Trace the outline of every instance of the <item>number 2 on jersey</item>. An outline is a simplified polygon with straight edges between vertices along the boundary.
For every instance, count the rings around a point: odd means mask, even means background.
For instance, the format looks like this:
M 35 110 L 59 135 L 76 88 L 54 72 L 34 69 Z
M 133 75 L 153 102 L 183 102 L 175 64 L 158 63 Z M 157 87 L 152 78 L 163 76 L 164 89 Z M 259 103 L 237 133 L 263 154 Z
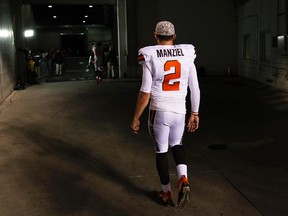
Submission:
M 172 60 L 170 61 L 166 61 L 166 63 L 164 65 L 164 71 L 166 72 L 171 70 L 171 68 L 175 68 L 175 72 L 173 73 L 168 74 L 164 75 L 164 80 L 162 84 L 162 90 L 165 91 L 178 91 L 180 86 L 180 81 L 173 82 L 170 84 L 169 82 L 174 79 L 177 79 L 181 77 L 181 64 L 176 60 Z

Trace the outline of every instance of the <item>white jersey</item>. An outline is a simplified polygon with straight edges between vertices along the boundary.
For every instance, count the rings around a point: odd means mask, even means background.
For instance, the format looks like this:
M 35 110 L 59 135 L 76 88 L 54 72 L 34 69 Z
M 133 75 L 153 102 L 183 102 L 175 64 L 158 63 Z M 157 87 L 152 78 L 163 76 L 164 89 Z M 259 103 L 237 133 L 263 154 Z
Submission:
M 198 112 L 200 100 L 200 93 L 197 76 L 197 72 L 194 64 L 194 60 L 196 57 L 194 46 L 189 44 L 182 44 L 178 45 L 158 45 L 145 47 L 139 50 L 138 57 L 138 61 L 143 67 L 142 83 L 140 91 L 147 93 L 151 93 L 150 110 L 167 111 L 186 114 L 186 101 L 187 89 L 189 85 L 191 93 L 191 111 Z

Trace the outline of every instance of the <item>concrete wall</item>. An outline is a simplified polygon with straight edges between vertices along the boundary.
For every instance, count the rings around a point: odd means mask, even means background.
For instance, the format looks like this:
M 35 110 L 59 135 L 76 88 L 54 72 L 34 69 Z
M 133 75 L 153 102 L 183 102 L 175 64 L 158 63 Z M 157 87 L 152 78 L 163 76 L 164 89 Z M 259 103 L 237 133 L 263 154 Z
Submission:
M 35 27 L 32 13 L 30 5 L 22 5 L 22 0 L 0 0 L 0 31 L 1 29 L 0 43 L 0 104 L 6 99 L 13 90 L 16 82 L 19 78 L 23 77 L 26 69 L 25 62 L 25 49 L 30 48 L 36 48 L 36 43 L 35 38 L 24 38 L 24 30 L 29 29 L 35 29 Z M 4 32 L 8 32 L 7 34 Z
M 205 0 L 198 1 L 178 0 L 177 2 L 164 0 L 153 0 L 141 1 L 127 0 L 128 14 L 128 35 L 129 55 L 135 57 L 139 48 L 143 46 L 156 44 L 152 34 L 158 20 L 169 20 L 175 24 L 177 38 L 176 43 L 191 43 L 197 48 L 197 56 L 196 63 L 197 67 L 205 67 L 207 71 L 208 75 L 220 75 L 227 74 L 227 69 L 230 65 L 235 74 L 237 71 L 237 21 L 236 17 L 237 11 L 232 0 L 219 0 L 215 1 Z M 140 68 L 130 62 L 130 74 L 135 73 Z M 129 8 L 129 3 L 134 6 Z M 132 16 L 136 17 L 132 20 Z M 138 76 L 141 74 L 138 72 Z
M 288 92 L 288 64 L 287 39 L 285 43 L 285 36 L 287 33 L 287 1 L 283 0 L 251 0 L 238 8 L 238 70 L 240 75 L 269 85 Z M 249 58 L 245 58 L 244 53 L 244 35 L 250 35 L 251 55 Z M 267 38 L 268 42 L 263 49 L 263 34 L 267 34 L 269 37 Z M 264 48 L 266 49 L 267 57 L 263 57 Z
M 13 91 L 14 82 L 15 78 L 15 54 L 14 39 L 13 18 L 12 20 L 11 2 L 8 0 L 1 0 L 0 5 L 0 45 L 1 49 L 0 50 L 0 105 L 4 101 L 9 94 Z

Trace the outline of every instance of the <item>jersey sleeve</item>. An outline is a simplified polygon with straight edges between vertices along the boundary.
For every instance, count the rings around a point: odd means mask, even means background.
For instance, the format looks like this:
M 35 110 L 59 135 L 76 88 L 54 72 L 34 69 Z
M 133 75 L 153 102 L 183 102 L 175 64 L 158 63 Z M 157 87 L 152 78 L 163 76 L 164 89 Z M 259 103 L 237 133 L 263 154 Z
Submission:
M 193 112 L 197 112 L 199 111 L 200 101 L 200 92 L 198 80 L 196 67 L 195 67 L 194 63 L 192 63 L 193 65 L 189 74 L 188 84 L 189 86 L 190 92 L 191 110 Z
M 189 55 L 192 59 L 193 61 L 193 63 L 196 58 L 196 50 L 194 46 L 190 44 L 185 46 L 189 47 L 188 48 L 189 52 Z
M 185 44 L 184 47 L 186 47 L 189 54 L 190 62 L 191 65 L 188 77 L 188 84 L 190 92 L 191 111 L 193 112 L 197 112 L 199 111 L 200 101 L 200 91 L 198 79 L 197 75 L 197 71 L 195 66 L 194 61 L 196 58 L 196 51 L 195 47 L 191 44 Z
M 141 86 L 140 91 L 147 93 L 150 93 L 151 92 L 152 82 L 152 75 L 149 69 L 146 64 L 143 64 L 142 67 L 142 82 Z
M 143 53 L 138 52 L 137 60 L 138 64 L 142 65 L 143 64 L 145 63 L 145 58 Z
M 148 51 L 144 48 L 143 48 L 138 51 L 138 55 L 137 60 L 140 65 L 142 65 L 142 82 L 141 86 L 140 91 L 147 93 L 149 93 L 151 92 L 152 82 L 152 75 L 150 61 L 150 56 L 144 51 Z
M 144 48 L 146 47 L 142 48 L 138 51 L 138 53 L 137 60 L 138 64 L 142 65 L 145 64 L 150 61 L 149 53 L 147 53 L 148 49 L 149 48 Z

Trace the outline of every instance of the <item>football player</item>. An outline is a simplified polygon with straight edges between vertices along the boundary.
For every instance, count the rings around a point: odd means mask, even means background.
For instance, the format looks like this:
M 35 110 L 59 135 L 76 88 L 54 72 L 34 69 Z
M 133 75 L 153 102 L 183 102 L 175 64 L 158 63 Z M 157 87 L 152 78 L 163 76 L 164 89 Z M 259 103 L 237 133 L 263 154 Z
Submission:
M 162 21 L 157 23 L 154 34 L 157 45 L 141 48 L 138 53 L 138 61 L 143 71 L 141 87 L 138 96 L 133 119 L 130 126 L 133 133 L 138 134 L 140 126 L 140 118 L 147 105 L 149 104 L 149 116 L 148 120 L 149 132 L 155 144 L 156 160 L 156 166 L 160 179 L 162 190 L 156 194 L 163 205 L 170 206 L 174 205 L 172 199 L 172 192 L 170 183 L 167 153 L 169 148 L 171 149 L 176 165 L 178 180 L 178 206 L 182 207 L 188 203 L 190 198 L 190 189 L 187 172 L 187 163 L 184 148 L 182 144 L 182 139 L 185 127 L 186 103 L 186 98 L 189 86 L 190 94 L 191 110 L 187 122 L 187 128 L 188 132 L 193 132 L 199 128 L 199 115 L 198 113 L 200 101 L 200 93 L 196 69 L 194 63 L 196 56 L 194 46 L 190 44 L 184 44 L 174 45 L 174 41 L 176 37 L 174 25 L 168 21 Z

